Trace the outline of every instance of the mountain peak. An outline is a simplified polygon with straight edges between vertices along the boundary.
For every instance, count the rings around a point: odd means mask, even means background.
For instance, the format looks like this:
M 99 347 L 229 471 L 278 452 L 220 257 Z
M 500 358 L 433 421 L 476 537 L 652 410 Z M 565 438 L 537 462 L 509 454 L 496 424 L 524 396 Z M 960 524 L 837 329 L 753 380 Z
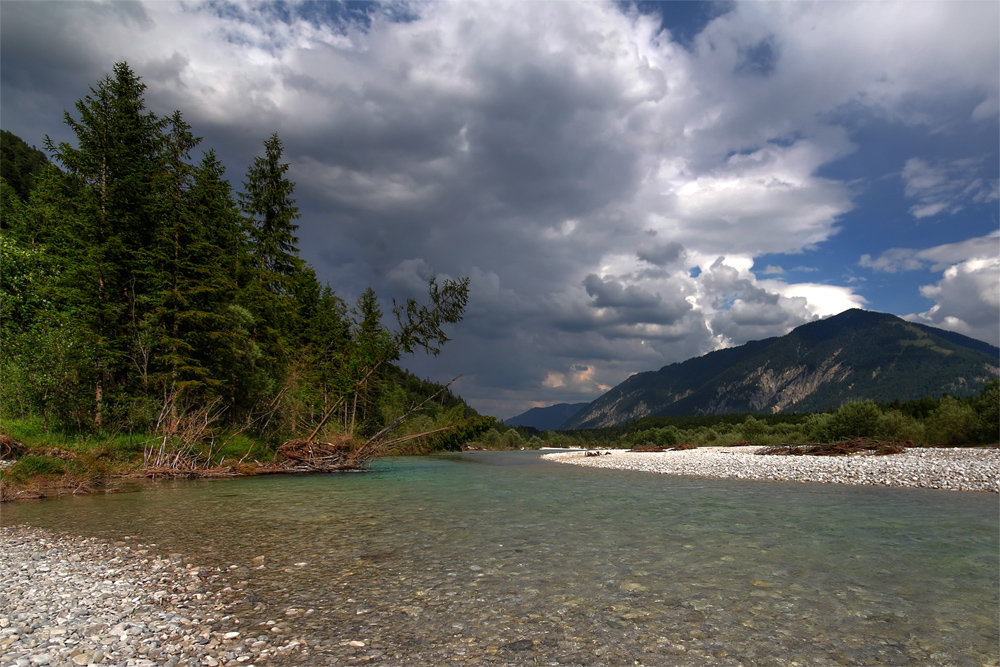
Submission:
M 567 422 L 563 428 L 592 428 L 622 424 L 647 416 L 820 411 L 837 407 L 847 400 L 904 401 L 947 393 L 958 396 L 977 394 L 984 384 L 1000 375 L 1000 348 L 953 332 L 904 320 L 894 315 L 852 308 L 834 316 L 802 325 L 784 336 L 755 341 L 663 367 L 658 371 L 635 374 L 590 404 Z

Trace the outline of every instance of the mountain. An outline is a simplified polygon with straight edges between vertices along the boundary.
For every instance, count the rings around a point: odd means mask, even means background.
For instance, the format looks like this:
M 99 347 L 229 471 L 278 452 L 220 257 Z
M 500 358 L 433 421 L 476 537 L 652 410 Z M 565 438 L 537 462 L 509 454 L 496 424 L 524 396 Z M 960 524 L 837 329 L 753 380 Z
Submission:
M 507 426 L 526 426 L 535 428 L 541 431 L 559 429 L 565 422 L 573 417 L 581 410 L 591 404 L 583 403 L 570 404 L 562 403 L 543 408 L 533 408 L 521 414 L 503 421 Z
M 812 412 L 835 408 L 847 400 L 904 401 L 947 393 L 957 396 L 977 394 L 984 384 L 1000 374 L 1000 348 L 948 331 L 906 321 L 893 315 L 853 309 L 829 318 L 802 325 L 784 336 L 755 341 L 632 376 L 591 403 L 563 425 L 563 429 L 598 428 L 626 423 L 648 416 L 677 416 L 736 413 Z

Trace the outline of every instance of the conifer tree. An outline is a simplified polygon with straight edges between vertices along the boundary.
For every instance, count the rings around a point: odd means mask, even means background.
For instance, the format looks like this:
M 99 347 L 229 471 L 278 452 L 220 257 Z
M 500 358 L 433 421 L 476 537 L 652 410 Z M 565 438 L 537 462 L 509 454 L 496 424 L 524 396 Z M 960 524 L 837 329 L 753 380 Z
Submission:
M 86 97 L 76 103 L 79 121 L 66 112 L 64 120 L 76 135 L 77 147 L 63 141 L 57 145 L 46 136 L 45 146 L 64 169 L 72 194 L 64 248 L 67 260 L 61 288 L 73 314 L 94 336 L 95 377 L 93 391 L 93 423 L 99 429 L 104 423 L 108 397 L 124 389 L 142 315 L 148 309 L 152 275 L 149 250 L 155 237 L 157 220 L 150 215 L 156 196 L 156 176 L 159 169 L 162 122 L 144 106 L 145 85 L 125 63 L 117 63 L 112 74 L 101 80 Z
M 264 141 L 265 155 L 256 157 L 248 171 L 244 184 L 245 192 L 240 195 L 243 210 L 248 218 L 248 236 L 252 266 L 253 279 L 267 290 L 278 295 L 290 294 L 290 277 L 297 268 L 298 251 L 295 233 L 299 226 L 293 223 L 299 216 L 293 197 L 294 185 L 285 175 L 290 165 L 282 162 L 283 146 L 276 133 Z
M 211 248 L 206 248 L 201 231 L 194 216 L 191 202 L 194 168 L 189 161 L 191 151 L 202 139 L 196 138 L 178 110 L 167 120 L 168 126 L 163 140 L 162 163 L 158 184 L 162 197 L 159 203 L 160 223 L 157 236 L 151 249 L 155 264 L 156 280 L 155 307 L 149 318 L 141 324 L 140 336 L 146 355 L 159 352 L 154 370 L 160 385 L 182 393 L 203 385 L 209 380 L 207 369 L 199 363 L 196 346 L 191 334 L 203 325 L 206 315 L 198 297 L 205 288 L 206 278 L 215 259 Z M 138 364 L 145 380 L 147 373 L 146 366 Z
M 216 277 L 225 282 L 230 290 L 236 290 L 246 248 L 243 236 L 242 221 L 229 181 L 225 177 L 225 170 L 214 149 L 208 149 L 194 172 L 194 181 L 190 198 L 193 216 L 204 232 L 208 242 L 219 249 Z

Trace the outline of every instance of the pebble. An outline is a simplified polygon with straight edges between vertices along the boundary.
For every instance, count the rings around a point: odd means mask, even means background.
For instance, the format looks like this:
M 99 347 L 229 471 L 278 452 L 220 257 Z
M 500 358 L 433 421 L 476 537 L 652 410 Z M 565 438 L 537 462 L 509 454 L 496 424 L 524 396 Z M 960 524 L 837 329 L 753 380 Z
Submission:
M 241 641 L 238 617 L 227 615 L 228 603 L 213 568 L 185 568 L 180 559 L 150 555 L 150 550 L 120 542 L 110 544 L 94 538 L 78 538 L 23 526 L 0 527 L 0 667 L 71 667 L 87 665 L 126 667 L 185 667 L 233 665 L 252 667 L 276 654 L 286 655 L 303 650 L 302 640 Z
M 842 456 L 811 456 L 757 455 L 764 447 L 746 446 L 742 447 L 704 447 L 688 450 L 640 453 L 621 450 L 607 450 L 611 455 L 591 456 L 578 452 L 544 454 L 543 458 L 557 462 L 596 467 L 704 477 L 755 480 L 812 482 L 973 491 L 1000 493 L 1000 448 L 912 448 L 898 454 L 880 456 L 865 454 Z

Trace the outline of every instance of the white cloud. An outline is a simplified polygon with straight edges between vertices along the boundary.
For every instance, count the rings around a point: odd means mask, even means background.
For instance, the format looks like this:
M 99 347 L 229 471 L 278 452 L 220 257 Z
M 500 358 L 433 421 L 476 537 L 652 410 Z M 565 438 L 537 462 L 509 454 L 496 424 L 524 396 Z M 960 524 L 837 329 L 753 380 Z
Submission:
M 1000 346 L 1000 257 L 996 257 L 971 259 L 952 266 L 944 271 L 941 280 L 934 284 L 921 286 L 920 293 L 936 303 L 929 310 L 915 315 L 911 314 L 907 318 L 958 332 Z
M 986 236 L 973 238 L 959 242 L 941 245 L 925 249 L 903 248 L 892 248 L 883 252 L 879 257 L 873 258 L 867 254 L 861 256 L 860 265 L 874 270 L 892 273 L 900 271 L 924 269 L 928 267 L 933 271 L 942 271 L 951 266 L 972 259 L 992 258 L 1000 255 L 1000 231 L 996 231 Z
M 1000 196 L 1000 182 L 980 176 L 984 160 L 966 159 L 937 162 L 933 164 L 918 158 L 910 158 L 902 170 L 906 196 L 917 201 L 909 210 L 916 219 L 934 216 L 942 213 L 955 214 L 971 203 L 979 204 L 997 201 Z
M 878 271 L 892 272 L 925 269 L 943 274 L 938 282 L 919 287 L 920 294 L 935 303 L 928 311 L 908 314 L 907 318 L 962 333 L 997 345 L 1000 341 L 1000 230 L 987 235 L 925 249 L 893 248 L 874 259 L 867 255 L 862 256 L 860 264 Z
M 916 102 L 965 96 L 972 91 L 980 100 L 974 114 L 981 119 L 997 107 L 999 83 L 995 67 L 1000 58 L 1000 41 L 996 40 L 1000 9 L 995 3 L 946 2 L 909 3 L 835 2 L 818 3 L 746 2 L 737 4 L 735 10 L 715 20 L 697 39 L 700 68 L 715 79 L 739 66 L 742 48 L 768 39 L 780 57 L 764 86 L 756 80 L 745 80 L 731 91 L 731 99 L 743 101 L 750 114 L 768 110 L 772 122 L 757 128 L 774 128 L 784 123 L 795 124 L 790 130 L 798 130 L 809 114 L 826 112 L 848 104 L 861 104 L 910 123 L 933 123 L 936 116 Z M 741 127 L 738 136 L 753 136 Z M 815 78 L 822 71 L 821 82 Z

